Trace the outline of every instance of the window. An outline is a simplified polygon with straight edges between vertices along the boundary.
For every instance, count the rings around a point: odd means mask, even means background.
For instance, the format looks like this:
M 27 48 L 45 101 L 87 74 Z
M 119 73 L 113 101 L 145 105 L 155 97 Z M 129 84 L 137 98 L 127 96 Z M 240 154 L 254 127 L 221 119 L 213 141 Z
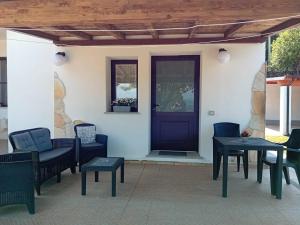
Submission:
M 0 106 L 5 107 L 7 107 L 7 59 L 4 57 L 0 57 Z
M 130 105 L 130 112 L 138 112 L 138 60 L 112 60 L 111 63 L 111 99 L 112 105 Z

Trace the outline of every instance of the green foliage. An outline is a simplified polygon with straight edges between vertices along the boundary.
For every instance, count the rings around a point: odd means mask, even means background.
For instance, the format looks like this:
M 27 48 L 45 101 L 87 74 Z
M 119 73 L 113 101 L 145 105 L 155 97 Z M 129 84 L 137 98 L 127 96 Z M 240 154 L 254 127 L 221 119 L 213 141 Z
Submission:
M 293 30 L 288 30 L 283 32 L 279 34 L 279 36 L 272 44 L 272 48 L 270 68 L 273 71 L 280 72 L 297 71 L 297 74 L 299 74 L 300 64 L 300 29 L 291 29 Z

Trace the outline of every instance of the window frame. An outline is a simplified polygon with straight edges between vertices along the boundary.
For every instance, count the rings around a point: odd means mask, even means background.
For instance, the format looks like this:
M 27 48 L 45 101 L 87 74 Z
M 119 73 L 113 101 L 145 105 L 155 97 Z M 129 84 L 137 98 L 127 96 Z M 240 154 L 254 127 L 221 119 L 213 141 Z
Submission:
M 116 65 L 121 64 L 132 64 L 136 65 L 136 109 L 132 109 L 134 110 L 130 112 L 138 112 L 138 60 L 127 60 L 123 59 L 125 60 L 111 60 L 111 104 L 116 98 Z M 112 107 L 111 106 L 111 111 L 113 111 Z
M 1 88 L 3 84 L 6 84 L 6 103 L 8 99 L 7 98 L 8 83 L 7 80 L 7 57 L 0 57 L 0 61 L 5 61 L 6 63 L 6 82 L 0 81 L 0 90 L 1 92 Z M 8 102 L 5 106 L 5 104 L 3 104 L 2 100 L 4 99 L 0 98 L 0 107 L 8 107 Z

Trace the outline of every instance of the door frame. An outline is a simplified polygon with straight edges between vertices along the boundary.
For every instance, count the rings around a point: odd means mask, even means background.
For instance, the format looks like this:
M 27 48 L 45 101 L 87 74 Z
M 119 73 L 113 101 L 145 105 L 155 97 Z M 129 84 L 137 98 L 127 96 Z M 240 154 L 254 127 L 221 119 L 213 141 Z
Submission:
M 151 81 L 150 90 L 151 97 L 150 106 L 150 151 L 153 151 L 153 136 L 152 132 L 153 126 L 152 120 L 153 122 L 153 112 L 152 108 L 154 103 L 156 99 L 154 97 L 153 92 L 154 88 L 153 88 L 156 84 L 156 76 L 154 76 L 154 71 L 156 71 L 155 66 L 155 62 L 161 60 L 165 60 L 172 61 L 192 59 L 195 60 L 195 78 L 194 82 L 195 88 L 194 97 L 194 113 L 196 113 L 196 130 L 195 135 L 197 136 L 196 141 L 196 148 L 194 152 L 199 152 L 200 132 L 200 122 L 199 124 L 200 116 L 200 100 L 201 102 L 200 95 L 200 80 L 201 72 L 200 68 L 201 62 L 201 58 L 200 54 L 193 54 L 189 55 L 183 54 L 185 55 L 152 55 L 151 58 L 151 69 L 150 73 L 151 77 L 150 76 Z

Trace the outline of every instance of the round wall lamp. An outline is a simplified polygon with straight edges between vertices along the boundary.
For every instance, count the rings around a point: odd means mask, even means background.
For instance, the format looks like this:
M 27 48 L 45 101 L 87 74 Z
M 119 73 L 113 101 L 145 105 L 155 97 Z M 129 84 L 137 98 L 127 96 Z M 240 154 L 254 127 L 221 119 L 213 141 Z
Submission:
M 222 64 L 224 64 L 228 62 L 229 62 L 230 58 L 230 54 L 229 53 L 226 49 L 223 48 L 219 49 L 219 51 L 217 57 L 218 61 Z
M 57 52 L 54 57 L 54 63 L 56 66 L 60 66 L 66 63 L 68 59 L 65 52 Z

